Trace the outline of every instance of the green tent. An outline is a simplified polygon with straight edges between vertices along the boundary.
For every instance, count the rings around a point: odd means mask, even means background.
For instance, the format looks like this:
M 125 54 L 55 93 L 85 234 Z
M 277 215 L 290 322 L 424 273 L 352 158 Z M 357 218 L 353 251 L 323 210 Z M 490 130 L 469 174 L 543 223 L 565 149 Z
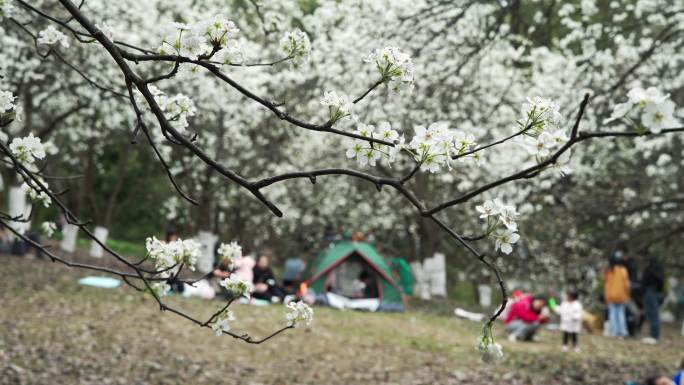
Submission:
M 402 289 L 393 278 L 392 270 L 387 261 L 369 243 L 344 240 L 333 244 L 318 255 L 310 266 L 306 280 L 310 288 L 317 293 L 325 293 L 333 284 L 338 294 L 346 295 L 353 290 L 352 286 L 359 276 L 361 271 L 365 271 L 373 275 L 374 279 L 378 286 L 378 296 L 380 300 L 380 306 L 378 310 L 395 311 L 403 311 Z

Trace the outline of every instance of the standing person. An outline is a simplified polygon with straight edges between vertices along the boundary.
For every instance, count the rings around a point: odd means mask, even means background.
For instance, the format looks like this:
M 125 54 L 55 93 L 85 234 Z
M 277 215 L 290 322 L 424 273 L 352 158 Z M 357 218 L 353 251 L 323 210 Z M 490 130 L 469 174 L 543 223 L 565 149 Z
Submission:
M 562 351 L 569 351 L 568 343 L 572 341 L 573 347 L 576 353 L 580 351 L 578 344 L 578 335 L 581 330 L 582 324 L 583 307 L 578 298 L 579 296 L 577 291 L 573 289 L 566 290 L 564 301 L 553 309 L 556 313 L 560 315 L 560 329 L 563 334 L 563 342 Z
M 546 305 L 546 299 L 540 296 L 527 295 L 520 298 L 511 308 L 504 322 L 506 330 L 509 334 L 509 341 L 532 341 L 541 324 L 545 323 L 549 319 L 542 312 Z
M 642 342 L 649 344 L 657 344 L 660 334 L 660 323 L 659 314 L 661 302 L 664 297 L 664 290 L 665 276 L 663 267 L 656 258 L 652 257 L 648 260 L 648 264 L 642 275 L 642 287 L 644 291 L 643 299 L 645 312 L 646 317 L 649 323 L 650 336 L 643 339 Z
M 626 268 L 622 266 L 619 258 L 614 255 L 609 261 L 609 265 L 604 272 L 604 300 L 608 307 L 609 327 L 609 331 L 608 335 L 616 337 L 624 337 L 628 336 L 626 320 L 626 304 L 630 298 L 630 288 L 628 272 Z

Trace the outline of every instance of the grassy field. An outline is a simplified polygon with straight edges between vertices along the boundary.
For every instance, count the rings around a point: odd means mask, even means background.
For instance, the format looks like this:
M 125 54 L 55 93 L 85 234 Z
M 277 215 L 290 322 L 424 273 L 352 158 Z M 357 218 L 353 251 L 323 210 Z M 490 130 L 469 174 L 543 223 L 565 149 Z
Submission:
M 160 313 L 151 299 L 130 289 L 105 290 L 82 287 L 75 283 L 78 277 L 87 273 L 47 262 L 0 256 L 0 384 L 370 384 L 618 384 L 629 378 L 638 378 L 655 370 L 670 372 L 684 353 L 684 340 L 669 329 L 661 346 L 646 346 L 631 340 L 619 341 L 585 335 L 581 335 L 582 353 L 561 353 L 558 333 L 543 331 L 539 343 L 508 343 L 498 329 L 498 334 L 507 357 L 495 367 L 479 363 L 474 347 L 480 325 L 452 317 L 432 315 L 420 312 L 401 314 L 371 314 L 316 308 L 315 328 L 292 330 L 261 345 L 250 345 L 225 337 L 216 337 L 210 330 L 199 328 L 172 314 Z M 234 329 L 246 330 L 258 338 L 285 323 L 283 306 L 258 307 L 235 305 L 234 310 L 238 320 Z M 206 317 L 220 306 L 220 302 L 172 298 L 173 303 L 200 317 Z

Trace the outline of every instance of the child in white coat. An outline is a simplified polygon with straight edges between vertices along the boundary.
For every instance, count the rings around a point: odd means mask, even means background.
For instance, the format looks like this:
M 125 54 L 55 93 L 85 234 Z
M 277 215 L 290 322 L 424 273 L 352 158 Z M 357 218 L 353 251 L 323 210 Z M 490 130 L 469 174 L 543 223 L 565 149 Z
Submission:
M 566 291 L 565 296 L 565 300 L 559 305 L 554 308 L 554 311 L 560 315 L 560 328 L 563 334 L 563 351 L 567 351 L 571 340 L 575 351 L 579 353 L 578 339 L 578 335 L 582 327 L 583 305 L 579 302 L 577 291 L 571 289 Z

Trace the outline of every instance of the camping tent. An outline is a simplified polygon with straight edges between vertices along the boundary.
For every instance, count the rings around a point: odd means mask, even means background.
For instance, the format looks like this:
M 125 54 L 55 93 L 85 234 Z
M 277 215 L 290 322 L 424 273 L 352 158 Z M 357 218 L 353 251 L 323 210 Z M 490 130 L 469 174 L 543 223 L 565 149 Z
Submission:
M 387 261 L 369 243 L 348 241 L 344 240 L 333 244 L 327 249 L 321 252 L 310 266 L 306 281 L 311 289 L 320 294 L 332 291 L 338 294 L 351 297 L 351 293 L 356 289 L 353 285 L 358 284 L 359 274 L 364 271 L 371 274 L 377 285 L 377 291 L 380 304 L 378 310 L 385 311 L 403 311 L 402 290 L 392 276 L 392 271 Z

